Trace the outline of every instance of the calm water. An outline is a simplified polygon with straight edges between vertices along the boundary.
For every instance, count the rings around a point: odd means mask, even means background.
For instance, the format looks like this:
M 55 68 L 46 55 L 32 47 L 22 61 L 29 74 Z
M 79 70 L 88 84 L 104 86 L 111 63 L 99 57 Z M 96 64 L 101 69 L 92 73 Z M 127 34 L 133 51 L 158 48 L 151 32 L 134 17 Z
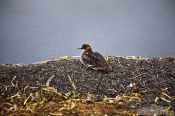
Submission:
M 82 52 L 76 49 L 84 43 L 92 44 L 95 51 L 99 51 L 104 55 L 114 55 L 119 56 L 138 55 L 150 57 L 156 57 L 175 56 L 175 0 L 44 0 L 0 0 L 0 63 L 33 63 L 42 60 L 46 60 L 55 57 L 67 55 L 70 56 L 77 56 Z

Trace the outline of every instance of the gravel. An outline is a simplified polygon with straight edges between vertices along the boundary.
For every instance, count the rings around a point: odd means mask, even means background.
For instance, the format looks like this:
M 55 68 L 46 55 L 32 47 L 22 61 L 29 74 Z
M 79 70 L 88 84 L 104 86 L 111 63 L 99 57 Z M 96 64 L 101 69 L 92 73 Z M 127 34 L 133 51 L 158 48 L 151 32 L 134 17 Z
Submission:
M 37 87 L 41 85 L 45 85 L 47 81 L 50 77 L 54 75 L 54 78 L 50 81 L 50 86 L 57 88 L 58 92 L 63 92 L 76 91 L 78 94 L 83 95 L 89 93 L 102 96 L 111 97 L 115 97 L 118 95 L 128 95 L 132 93 L 138 93 L 143 95 L 144 103 L 151 104 L 155 103 L 159 105 L 166 106 L 171 105 L 174 109 L 175 105 L 174 98 L 175 100 L 175 63 L 174 58 L 147 58 L 149 59 L 141 58 L 136 58 L 116 57 L 112 57 L 108 60 L 113 69 L 113 72 L 106 73 L 92 70 L 84 68 L 79 60 L 80 59 L 67 59 L 53 60 L 45 62 L 34 64 L 25 65 L 11 64 L 4 64 L 0 65 L 0 89 L 1 99 L 14 95 L 20 90 L 26 87 L 27 85 L 37 90 Z M 161 98 L 155 102 L 156 97 Z

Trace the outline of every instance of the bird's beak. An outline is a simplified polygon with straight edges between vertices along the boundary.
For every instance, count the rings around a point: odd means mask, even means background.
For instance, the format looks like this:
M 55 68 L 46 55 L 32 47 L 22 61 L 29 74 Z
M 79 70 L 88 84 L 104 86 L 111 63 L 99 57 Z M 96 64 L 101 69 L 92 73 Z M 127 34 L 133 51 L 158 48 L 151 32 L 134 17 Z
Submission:
M 81 48 L 76 48 L 79 49 L 83 49 Z

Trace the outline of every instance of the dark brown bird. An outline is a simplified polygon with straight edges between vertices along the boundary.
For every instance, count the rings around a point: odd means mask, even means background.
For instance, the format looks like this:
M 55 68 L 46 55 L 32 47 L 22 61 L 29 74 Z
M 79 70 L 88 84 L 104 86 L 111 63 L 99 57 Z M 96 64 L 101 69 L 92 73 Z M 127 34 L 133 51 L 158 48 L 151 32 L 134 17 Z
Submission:
M 81 64 L 83 64 L 89 68 L 96 70 L 100 70 L 103 71 L 108 72 L 112 71 L 112 68 L 111 67 L 106 60 L 101 54 L 97 52 L 93 52 L 93 51 L 90 45 L 86 44 L 83 44 L 81 48 L 77 48 L 79 49 L 83 49 L 83 53 L 82 53 L 80 61 L 83 63 Z

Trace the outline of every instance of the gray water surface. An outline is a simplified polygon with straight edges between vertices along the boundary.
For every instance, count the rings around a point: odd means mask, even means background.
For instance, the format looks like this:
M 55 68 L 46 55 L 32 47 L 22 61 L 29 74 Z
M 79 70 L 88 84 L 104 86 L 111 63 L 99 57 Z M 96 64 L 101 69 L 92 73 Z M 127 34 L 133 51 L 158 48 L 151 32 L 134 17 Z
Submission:
M 99 51 L 104 55 L 109 55 L 124 56 L 133 55 L 151 57 L 156 57 L 175 56 L 175 0 L 0 0 L 0 63 L 33 63 L 42 60 L 46 60 L 55 57 L 68 55 L 69 56 L 77 56 L 82 52 L 76 49 L 84 43 L 88 43 L 92 45 L 95 51 Z

